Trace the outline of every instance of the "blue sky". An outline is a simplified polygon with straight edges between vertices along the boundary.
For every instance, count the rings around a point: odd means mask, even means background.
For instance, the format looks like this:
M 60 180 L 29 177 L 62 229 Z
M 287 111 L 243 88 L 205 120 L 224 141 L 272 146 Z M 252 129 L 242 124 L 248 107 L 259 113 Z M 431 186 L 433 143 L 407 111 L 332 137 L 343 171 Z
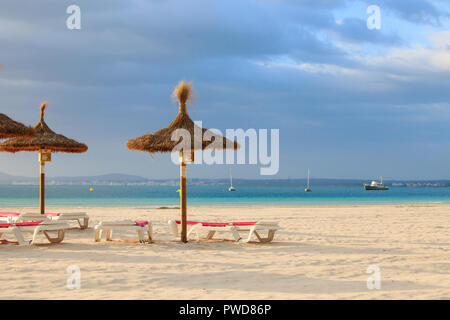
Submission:
M 55 131 L 88 144 L 89 152 L 81 155 L 56 154 L 47 169 L 49 175 L 91 175 L 115 172 L 135 174 L 151 178 L 176 178 L 179 170 L 166 156 L 127 151 L 125 140 L 166 127 L 177 113 L 177 107 L 170 96 L 173 88 L 181 78 L 193 81 L 197 94 L 190 112 L 192 118 L 211 128 L 280 128 L 280 170 L 276 178 L 304 177 L 309 166 L 312 177 L 347 178 L 369 178 L 382 175 L 387 179 L 417 179 L 450 178 L 450 0 L 404 0 L 353 1 L 335 0 L 231 0 L 223 1 L 201 0 L 182 1 L 167 0 L 25 1 L 0 1 L 0 94 L 1 112 L 29 125 L 38 122 L 40 102 L 50 101 L 46 121 Z M 11 174 L 33 176 L 38 172 L 37 154 L 33 153 L 4 154 L 0 154 L 0 171 Z M 189 166 L 189 177 L 215 178 L 228 176 L 228 165 Z M 81 30 L 68 30 L 66 9 L 71 3 L 81 7 Z M 368 5 L 378 5 L 381 10 L 381 30 L 369 30 L 366 25 Z M 258 165 L 234 165 L 232 175 L 243 178 L 260 178 Z

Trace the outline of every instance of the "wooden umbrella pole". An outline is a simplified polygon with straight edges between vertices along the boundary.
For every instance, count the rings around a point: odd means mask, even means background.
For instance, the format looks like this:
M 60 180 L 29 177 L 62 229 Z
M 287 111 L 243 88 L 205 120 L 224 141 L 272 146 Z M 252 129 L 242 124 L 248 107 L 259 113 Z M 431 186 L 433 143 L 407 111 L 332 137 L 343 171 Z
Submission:
M 181 241 L 185 243 L 187 242 L 187 216 L 186 193 L 186 164 L 183 160 L 182 155 L 180 158 L 180 200 L 181 222 Z
M 45 214 L 45 162 L 42 158 L 42 156 L 41 155 L 39 160 L 40 162 L 40 212 L 41 214 Z

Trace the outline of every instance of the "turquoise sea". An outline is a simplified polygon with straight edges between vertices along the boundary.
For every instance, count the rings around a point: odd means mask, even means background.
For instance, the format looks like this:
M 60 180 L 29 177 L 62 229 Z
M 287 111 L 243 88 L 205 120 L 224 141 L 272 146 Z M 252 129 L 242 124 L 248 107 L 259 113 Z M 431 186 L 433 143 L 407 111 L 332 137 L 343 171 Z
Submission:
M 192 205 L 224 205 L 228 206 L 251 205 L 310 205 L 375 204 L 428 203 L 450 203 L 450 187 L 392 187 L 387 191 L 365 191 L 362 186 L 344 186 L 340 185 L 332 186 L 315 186 L 312 193 L 305 193 L 302 186 L 236 186 L 237 192 L 229 192 L 227 185 L 207 186 L 194 186 L 188 186 L 188 203 Z M 90 186 L 76 185 L 63 185 L 53 186 L 46 186 L 46 207 L 84 206 L 179 206 L 178 186 L 94 186 L 94 191 L 90 193 Z M 35 185 L 0 185 L 0 208 L 29 207 L 39 207 L 39 187 Z

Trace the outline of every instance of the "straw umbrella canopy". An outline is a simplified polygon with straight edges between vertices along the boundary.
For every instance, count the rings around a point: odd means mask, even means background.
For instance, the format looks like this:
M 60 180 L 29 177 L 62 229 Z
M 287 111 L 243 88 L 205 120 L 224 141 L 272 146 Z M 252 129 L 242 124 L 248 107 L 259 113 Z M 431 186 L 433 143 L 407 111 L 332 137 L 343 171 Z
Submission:
M 196 126 L 188 114 L 186 104 L 191 99 L 193 90 L 192 84 L 182 80 L 175 89 L 173 93 L 179 103 L 179 108 L 177 116 L 167 128 L 160 129 L 153 134 L 147 134 L 140 137 L 128 140 L 127 145 L 129 150 L 143 151 L 151 153 L 164 153 L 175 152 L 174 148 L 182 142 L 183 138 L 181 137 L 177 140 L 173 141 L 172 136 L 177 130 L 182 129 L 187 130 L 191 136 L 190 143 L 185 141 L 184 150 L 180 151 L 180 184 L 181 188 L 180 199 L 181 221 L 181 242 L 187 242 L 186 233 L 186 174 L 186 161 L 194 162 L 193 153 L 195 150 L 216 149 L 239 149 L 239 144 L 235 141 L 231 141 L 217 134 L 211 132 L 207 129 Z M 204 141 L 203 137 L 208 132 L 213 138 L 209 141 Z M 185 155 L 190 154 L 190 159 L 186 160 Z M 201 135 L 195 134 L 201 131 Z
M 33 128 L 24 125 L 18 122 L 13 120 L 4 114 L 0 114 L 0 139 L 5 139 L 19 137 L 33 137 L 35 134 Z
M 56 133 L 50 129 L 44 120 L 44 114 L 47 103 L 45 102 L 41 104 L 40 120 L 38 123 L 33 129 L 35 136 L 31 138 L 12 138 L 1 143 L 0 144 L 0 151 L 2 151 L 14 153 L 22 151 L 30 151 L 28 152 L 38 151 L 41 171 L 40 188 L 40 210 L 41 214 L 45 214 L 45 162 L 51 161 L 51 153 L 57 152 L 74 153 L 83 153 L 87 151 L 88 147 L 84 144 Z

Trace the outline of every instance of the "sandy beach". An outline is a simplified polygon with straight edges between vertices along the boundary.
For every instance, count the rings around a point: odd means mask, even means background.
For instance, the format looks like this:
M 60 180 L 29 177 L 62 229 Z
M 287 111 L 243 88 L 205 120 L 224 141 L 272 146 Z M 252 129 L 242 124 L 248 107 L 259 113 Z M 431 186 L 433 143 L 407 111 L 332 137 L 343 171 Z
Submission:
M 447 229 L 450 222 L 450 205 L 415 205 L 256 207 L 190 207 L 188 212 L 190 220 L 201 219 L 210 221 L 233 220 L 244 221 L 262 219 L 278 220 L 283 229 L 276 234 L 274 242 L 269 244 L 250 244 L 225 241 L 192 241 L 186 244 L 175 241 L 168 232 L 167 221 L 178 217 L 179 210 L 142 207 L 118 208 L 52 208 L 52 211 L 87 211 L 91 218 L 88 230 L 70 229 L 63 244 L 47 245 L 42 237 L 42 245 L 32 246 L 0 245 L 2 264 L 0 299 L 264 299 L 450 299 L 450 234 Z M 94 243 L 92 226 L 100 220 L 112 221 L 125 219 L 150 219 L 154 226 L 154 244 L 119 243 Z M 66 285 L 67 277 L 66 268 L 71 265 L 79 266 L 81 273 L 81 289 L 69 290 Z M 377 265 L 381 273 L 381 289 L 367 289 L 367 267 Z M 114 236 L 131 239 L 136 237 L 133 233 L 115 234 Z M 29 210 L 21 208 L 14 211 L 25 212 Z

